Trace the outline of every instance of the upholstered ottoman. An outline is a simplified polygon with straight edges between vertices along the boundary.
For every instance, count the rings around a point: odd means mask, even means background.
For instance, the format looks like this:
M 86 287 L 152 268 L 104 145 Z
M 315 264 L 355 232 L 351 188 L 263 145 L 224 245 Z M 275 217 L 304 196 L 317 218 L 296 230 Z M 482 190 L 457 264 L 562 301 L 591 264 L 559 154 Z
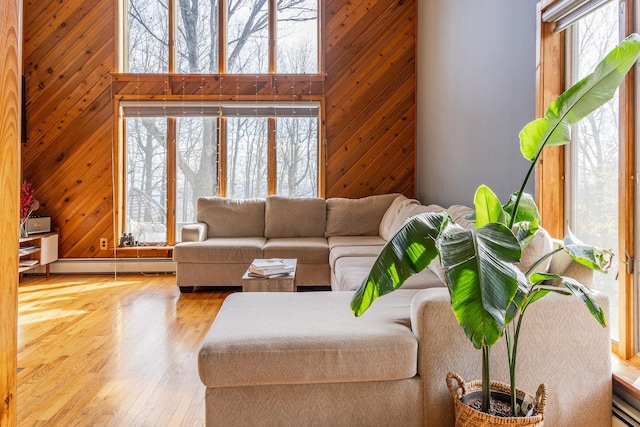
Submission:
M 349 308 L 352 292 L 252 293 L 236 293 L 227 298 L 202 345 L 199 355 L 199 374 L 206 388 L 206 418 L 208 426 L 418 426 L 423 424 L 422 384 L 417 374 L 417 340 L 411 330 L 409 315 L 411 302 L 416 290 L 400 290 L 377 301 L 364 317 L 355 318 Z

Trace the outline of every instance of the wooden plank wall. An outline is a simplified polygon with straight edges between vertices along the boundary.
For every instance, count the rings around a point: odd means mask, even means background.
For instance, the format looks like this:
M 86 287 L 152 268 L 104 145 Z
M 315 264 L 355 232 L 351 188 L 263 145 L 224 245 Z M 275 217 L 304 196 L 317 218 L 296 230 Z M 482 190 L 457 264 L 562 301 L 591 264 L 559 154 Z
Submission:
M 390 192 L 399 192 L 411 197 L 415 196 L 416 101 L 415 97 L 416 77 L 415 54 L 417 5 L 414 0 L 370 0 L 361 1 L 328 0 L 326 4 L 325 63 L 327 78 L 325 86 L 327 152 L 326 197 L 359 197 Z
M 99 238 L 108 236 L 110 248 L 114 241 L 112 154 L 114 118 L 113 96 L 147 94 L 212 95 L 231 92 L 213 78 L 190 77 L 184 80 L 174 77 L 143 80 L 131 75 L 111 76 L 116 67 L 114 10 L 116 2 L 109 0 L 29 0 L 25 2 L 24 63 L 27 85 L 27 142 L 23 149 L 23 176 L 33 183 L 42 207 L 36 214 L 52 216 L 53 224 L 60 232 L 60 258 L 110 257 L 112 252 L 99 250 Z M 326 77 L 324 82 L 295 81 L 260 82 L 260 94 L 277 93 L 281 98 L 312 90 L 314 95 L 325 94 L 325 127 L 327 141 L 325 197 L 359 197 L 390 192 L 400 192 L 410 197 L 415 197 L 415 137 L 416 133 L 415 68 L 416 0 L 324 0 L 324 42 Z
M 16 375 L 17 369 L 17 332 L 18 242 L 20 171 L 19 157 L 20 147 L 21 93 L 21 0 L 3 0 L 0 7 L 0 74 L 0 233 L 3 237 L 0 247 L 0 258 L 2 262 L 2 268 L 0 272 L 0 426 L 12 427 L 16 425 L 17 407 L 16 403 L 17 389 Z

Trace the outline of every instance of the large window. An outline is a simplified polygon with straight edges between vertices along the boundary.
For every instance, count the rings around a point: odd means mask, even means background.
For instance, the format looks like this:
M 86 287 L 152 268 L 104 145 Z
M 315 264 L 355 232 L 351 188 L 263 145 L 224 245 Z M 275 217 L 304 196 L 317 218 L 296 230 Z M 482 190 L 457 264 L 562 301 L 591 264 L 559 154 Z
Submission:
M 319 103 L 305 102 L 299 107 L 294 103 L 206 103 L 123 101 L 121 105 L 124 118 L 124 156 L 122 179 L 124 205 L 123 232 L 132 233 L 137 241 L 144 243 L 174 243 L 180 241 L 181 228 L 186 224 L 196 222 L 197 198 L 218 195 L 234 198 L 263 198 L 272 193 L 292 197 L 318 197 L 319 126 Z
M 614 264 L 608 274 L 595 273 L 595 287 L 610 296 L 609 324 L 614 351 L 623 359 L 630 359 L 638 354 L 639 349 L 638 252 L 639 219 L 637 166 L 640 162 L 638 144 L 638 102 L 640 95 L 638 88 L 640 73 L 637 63 L 623 81 L 614 99 L 571 128 L 572 143 L 564 147 L 547 147 L 538 166 L 536 194 L 545 226 L 556 237 L 562 237 L 568 225 L 579 238 L 615 252 Z M 556 0 L 547 3 L 543 8 L 539 25 L 539 53 L 537 113 L 541 117 L 547 105 L 568 87 L 593 69 L 596 63 L 621 40 L 640 28 L 640 0 L 597 1 L 587 0 L 566 1 Z
M 123 50 L 126 54 L 123 71 L 135 73 L 232 73 L 236 74 L 259 73 L 319 73 L 318 22 L 318 0 L 125 0 L 126 17 L 124 21 Z
M 196 220 L 197 198 L 216 195 L 233 198 L 253 198 L 276 194 L 294 197 L 320 196 L 321 110 L 324 78 L 321 74 L 319 39 L 319 0 L 122 0 L 120 70 L 135 75 L 123 90 L 129 97 L 117 97 L 120 112 L 119 123 L 118 233 L 131 233 L 142 243 L 174 243 L 180 240 L 181 227 Z
M 618 252 L 618 229 L 619 223 L 618 184 L 620 148 L 619 124 L 620 120 L 618 95 L 612 100 L 577 124 L 572 131 L 572 143 L 568 146 L 570 178 L 568 185 L 570 224 L 572 231 L 583 241 Z M 618 5 L 615 1 L 590 14 L 576 23 L 572 29 L 571 42 L 570 68 L 572 72 L 571 84 L 575 83 L 593 71 L 596 64 L 612 49 L 619 43 Z M 617 341 L 619 337 L 619 325 L 617 269 L 616 263 L 608 274 L 594 274 L 596 288 L 610 296 L 611 305 L 610 318 L 610 328 L 613 340 Z

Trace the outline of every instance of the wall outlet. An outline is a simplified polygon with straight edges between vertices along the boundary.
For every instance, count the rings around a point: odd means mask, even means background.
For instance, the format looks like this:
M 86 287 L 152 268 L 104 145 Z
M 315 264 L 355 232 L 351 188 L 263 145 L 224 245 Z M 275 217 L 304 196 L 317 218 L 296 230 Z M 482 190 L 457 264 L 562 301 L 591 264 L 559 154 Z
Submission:
M 107 250 L 108 248 L 108 239 L 106 238 L 100 238 L 100 249 L 103 250 Z

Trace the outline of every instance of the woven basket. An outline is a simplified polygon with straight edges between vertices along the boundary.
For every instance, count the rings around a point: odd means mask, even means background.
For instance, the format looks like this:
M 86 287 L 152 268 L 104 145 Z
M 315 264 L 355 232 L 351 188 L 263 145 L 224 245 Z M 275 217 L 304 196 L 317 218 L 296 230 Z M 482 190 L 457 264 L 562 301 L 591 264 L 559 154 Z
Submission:
M 541 384 L 538 389 L 535 398 L 535 404 L 537 411 L 536 416 L 524 417 L 498 417 L 475 410 L 462 401 L 464 395 L 482 390 L 482 381 L 478 380 L 465 383 L 459 375 L 450 372 L 447 376 L 446 382 L 451 395 L 454 401 L 455 417 L 455 427 L 470 427 L 513 426 L 542 427 L 544 424 L 544 413 L 547 395 L 545 385 Z M 491 393 L 500 392 L 510 395 L 510 386 L 506 384 L 494 381 L 490 382 Z M 516 396 L 520 402 L 528 394 L 516 388 Z M 458 383 L 454 386 L 454 379 Z

